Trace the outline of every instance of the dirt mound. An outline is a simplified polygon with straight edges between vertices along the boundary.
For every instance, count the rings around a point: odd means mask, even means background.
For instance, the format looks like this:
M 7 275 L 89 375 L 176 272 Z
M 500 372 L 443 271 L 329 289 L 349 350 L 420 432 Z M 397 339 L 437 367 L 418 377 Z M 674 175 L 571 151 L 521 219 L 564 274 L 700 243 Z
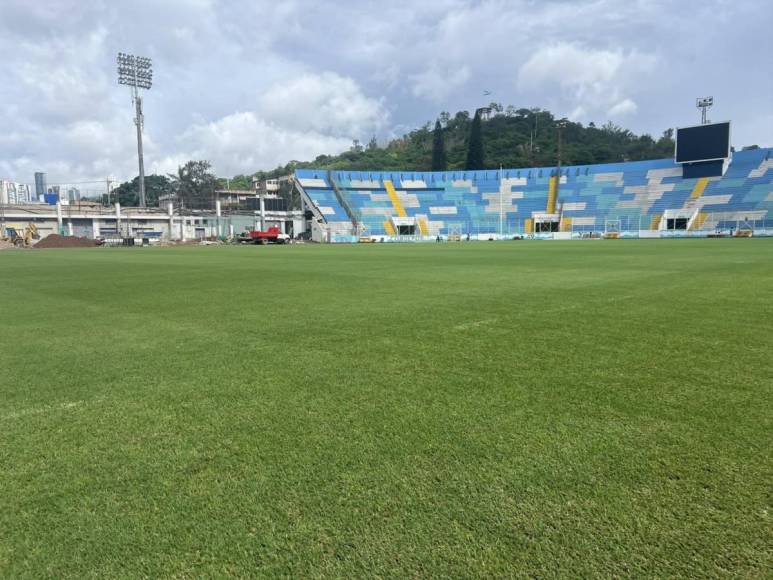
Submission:
M 0 250 L 12 249 L 14 246 L 13 244 L 5 240 L 0 240 Z
M 34 247 L 37 248 L 67 248 L 90 247 L 94 247 L 98 244 L 95 240 L 73 236 L 63 236 L 56 234 L 51 234 L 37 243 Z

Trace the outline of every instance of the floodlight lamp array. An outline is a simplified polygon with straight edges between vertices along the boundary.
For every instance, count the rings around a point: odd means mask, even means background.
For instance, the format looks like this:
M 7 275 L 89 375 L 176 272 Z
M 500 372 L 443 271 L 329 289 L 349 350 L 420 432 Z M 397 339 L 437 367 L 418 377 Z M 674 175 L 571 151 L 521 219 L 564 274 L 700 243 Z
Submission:
M 117 59 L 118 83 L 147 90 L 151 88 L 152 84 L 152 62 L 150 58 L 144 57 L 140 57 L 123 53 L 118 53 Z
M 700 98 L 696 99 L 696 107 L 699 108 L 708 107 L 712 107 L 714 103 L 714 101 L 713 97 L 707 97 L 703 98 Z

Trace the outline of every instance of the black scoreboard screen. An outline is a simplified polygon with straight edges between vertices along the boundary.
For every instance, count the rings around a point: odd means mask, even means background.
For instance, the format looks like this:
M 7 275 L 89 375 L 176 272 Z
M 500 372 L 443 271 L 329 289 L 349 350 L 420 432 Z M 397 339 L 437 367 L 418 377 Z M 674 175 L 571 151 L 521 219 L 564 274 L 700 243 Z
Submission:
M 730 122 L 724 122 L 677 129 L 676 148 L 676 163 L 690 163 L 724 159 L 730 157 Z

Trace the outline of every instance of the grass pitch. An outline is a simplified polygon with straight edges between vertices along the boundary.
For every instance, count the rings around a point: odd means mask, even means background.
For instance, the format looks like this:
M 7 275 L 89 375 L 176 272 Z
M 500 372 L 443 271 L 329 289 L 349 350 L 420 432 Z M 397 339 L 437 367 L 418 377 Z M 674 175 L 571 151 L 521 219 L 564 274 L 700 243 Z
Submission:
M 336 247 L 236 247 L 6 251 L 0 259 L 0 577 L 439 576 L 766 576 L 772 572 L 773 240 L 676 240 L 550 243 L 527 242 Z

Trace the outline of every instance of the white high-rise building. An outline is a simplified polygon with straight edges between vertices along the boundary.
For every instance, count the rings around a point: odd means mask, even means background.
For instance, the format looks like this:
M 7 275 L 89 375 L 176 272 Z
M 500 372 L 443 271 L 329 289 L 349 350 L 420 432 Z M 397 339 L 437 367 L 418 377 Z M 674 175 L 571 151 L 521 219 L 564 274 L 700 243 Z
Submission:
M 31 187 L 28 185 L 4 180 L 0 180 L 0 204 L 11 205 L 16 205 L 33 202 Z

